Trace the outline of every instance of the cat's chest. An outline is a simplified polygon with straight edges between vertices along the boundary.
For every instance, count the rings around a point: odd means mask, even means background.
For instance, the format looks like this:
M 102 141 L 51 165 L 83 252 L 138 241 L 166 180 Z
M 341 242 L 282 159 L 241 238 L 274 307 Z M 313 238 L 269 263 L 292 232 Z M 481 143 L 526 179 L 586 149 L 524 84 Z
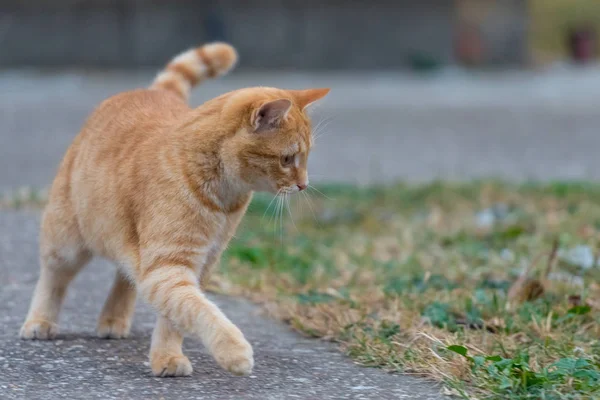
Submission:
M 210 236 L 206 242 L 202 252 L 204 256 L 199 260 L 198 267 L 201 269 L 207 265 L 213 264 L 218 256 L 221 252 L 223 248 L 227 245 L 228 237 L 228 227 L 225 221 L 221 224 L 215 224 L 212 231 Z
M 213 216 L 210 225 L 210 234 L 205 242 L 202 260 L 198 265 L 200 272 L 204 266 L 210 266 L 215 263 L 235 232 L 244 213 L 245 208 L 235 213 L 226 214 L 222 214 L 218 216 Z

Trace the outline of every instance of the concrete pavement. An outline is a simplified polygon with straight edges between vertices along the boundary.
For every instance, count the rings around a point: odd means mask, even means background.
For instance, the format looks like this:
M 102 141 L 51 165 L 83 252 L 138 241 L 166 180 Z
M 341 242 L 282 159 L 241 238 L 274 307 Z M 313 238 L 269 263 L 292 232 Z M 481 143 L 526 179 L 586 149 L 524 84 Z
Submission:
M 407 376 L 388 374 L 380 370 L 359 367 L 338 352 L 333 344 L 317 340 L 304 339 L 284 326 L 261 315 L 258 308 L 242 300 L 220 296 L 211 296 L 241 329 L 254 347 L 256 365 L 250 377 L 235 377 L 221 370 L 197 340 L 187 338 L 184 344 L 184 352 L 190 359 L 194 368 L 193 376 L 184 378 L 156 378 L 151 375 L 147 360 L 154 317 L 152 310 L 139 301 L 130 338 L 121 340 L 96 339 L 94 332 L 96 321 L 112 281 L 114 267 L 105 261 L 95 260 L 78 277 L 70 288 L 61 317 L 61 333 L 55 341 L 23 341 L 18 338 L 18 332 L 26 313 L 38 273 L 37 254 L 37 239 L 39 216 L 37 212 L 0 211 L 0 399 L 7 400 L 103 399 L 195 399 L 216 400 L 239 399 L 273 400 L 288 399 L 314 400 L 345 399 L 440 399 L 439 387 L 427 381 Z

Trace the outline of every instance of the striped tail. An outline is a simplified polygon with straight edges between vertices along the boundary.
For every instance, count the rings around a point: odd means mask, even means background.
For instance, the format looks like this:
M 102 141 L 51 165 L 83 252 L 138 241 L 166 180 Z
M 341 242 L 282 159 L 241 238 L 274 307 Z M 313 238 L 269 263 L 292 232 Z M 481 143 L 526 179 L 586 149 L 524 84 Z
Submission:
M 231 70 L 236 63 L 238 57 L 235 49 L 230 44 L 215 42 L 193 49 L 189 50 L 178 55 L 168 64 L 164 70 L 159 73 L 150 87 L 152 89 L 162 89 L 171 91 L 177 94 L 184 99 L 188 99 L 191 88 L 207 78 L 214 78 L 225 74 Z

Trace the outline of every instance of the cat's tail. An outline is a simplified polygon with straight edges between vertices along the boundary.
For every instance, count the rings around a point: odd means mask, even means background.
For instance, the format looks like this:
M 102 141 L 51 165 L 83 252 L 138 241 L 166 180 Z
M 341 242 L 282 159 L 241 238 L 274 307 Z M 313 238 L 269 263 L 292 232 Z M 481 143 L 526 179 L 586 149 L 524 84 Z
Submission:
M 225 43 L 215 42 L 197 48 L 186 51 L 178 55 L 167 65 L 165 69 L 158 74 L 150 87 L 152 89 L 162 89 L 174 92 L 183 98 L 187 100 L 191 88 L 207 78 L 214 78 L 223 75 L 230 71 L 236 63 L 238 57 L 236 50 L 230 45 Z

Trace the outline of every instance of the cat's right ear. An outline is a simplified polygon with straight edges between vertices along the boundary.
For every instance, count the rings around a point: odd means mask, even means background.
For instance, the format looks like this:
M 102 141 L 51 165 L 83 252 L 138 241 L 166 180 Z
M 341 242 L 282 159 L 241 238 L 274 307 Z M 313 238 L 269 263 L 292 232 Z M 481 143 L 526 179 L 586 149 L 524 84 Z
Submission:
M 255 133 L 259 133 L 271 131 L 279 127 L 281 123 L 285 118 L 291 108 L 292 104 L 291 100 L 283 98 L 265 103 L 252 113 L 251 121 L 251 125 L 253 128 Z

